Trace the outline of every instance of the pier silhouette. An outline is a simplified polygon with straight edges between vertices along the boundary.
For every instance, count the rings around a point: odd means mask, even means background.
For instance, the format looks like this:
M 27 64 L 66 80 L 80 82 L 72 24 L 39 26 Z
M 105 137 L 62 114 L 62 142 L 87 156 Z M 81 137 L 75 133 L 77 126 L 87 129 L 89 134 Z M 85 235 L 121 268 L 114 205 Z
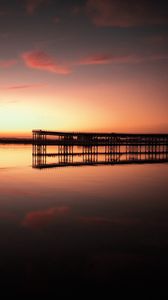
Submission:
M 137 164 L 152 163 L 161 163 L 168 162 L 168 134 L 134 134 L 100 133 L 90 133 L 58 132 L 37 130 L 33 130 L 32 155 L 32 167 L 41 169 L 43 168 L 62 167 L 73 166 L 96 165 L 132 164 L 139 163 Z M 52 158 L 52 161 L 48 161 Z

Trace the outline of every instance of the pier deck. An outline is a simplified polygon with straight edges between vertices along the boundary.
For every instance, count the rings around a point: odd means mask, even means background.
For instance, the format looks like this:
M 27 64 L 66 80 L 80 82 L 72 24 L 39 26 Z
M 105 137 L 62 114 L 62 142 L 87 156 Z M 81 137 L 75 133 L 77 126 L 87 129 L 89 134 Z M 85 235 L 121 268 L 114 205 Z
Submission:
M 137 145 L 139 144 L 144 145 L 148 144 L 168 145 L 168 134 L 161 134 L 127 133 L 110 133 L 76 132 L 66 132 L 52 131 L 36 130 L 32 130 L 32 141 L 34 145 L 79 145 L 83 146 L 84 145 L 96 145 L 100 146 L 107 145 L 117 145 L 115 144 L 122 145 Z

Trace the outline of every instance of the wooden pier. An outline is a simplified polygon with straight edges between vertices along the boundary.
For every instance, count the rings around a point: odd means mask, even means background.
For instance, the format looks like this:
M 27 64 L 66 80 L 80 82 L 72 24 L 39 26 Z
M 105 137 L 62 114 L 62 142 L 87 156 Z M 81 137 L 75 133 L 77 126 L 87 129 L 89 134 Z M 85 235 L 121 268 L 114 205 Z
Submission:
M 57 161 L 49 165 L 51 166 L 62 166 L 94 164 L 125 163 L 129 163 L 136 162 L 140 163 L 151 162 L 167 162 L 168 158 L 168 134 L 136 134 L 114 133 L 99 133 L 77 132 L 64 132 L 37 130 L 33 130 L 32 142 L 33 146 L 32 155 L 33 153 L 33 167 L 42 168 L 47 166 L 47 157 L 55 157 Z M 82 159 L 75 160 L 76 157 L 82 157 Z

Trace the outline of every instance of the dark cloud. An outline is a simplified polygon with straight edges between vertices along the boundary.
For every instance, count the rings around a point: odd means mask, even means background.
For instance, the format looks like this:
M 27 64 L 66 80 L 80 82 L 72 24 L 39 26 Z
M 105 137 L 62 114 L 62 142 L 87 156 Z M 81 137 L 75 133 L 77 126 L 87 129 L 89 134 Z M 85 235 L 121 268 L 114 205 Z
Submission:
M 25 4 L 26 10 L 28 14 L 33 15 L 38 8 L 42 6 L 40 5 L 46 4 L 44 3 L 48 3 L 48 0 L 25 0 Z
M 129 27 L 140 26 L 153 25 L 168 24 L 168 15 L 165 2 L 163 1 L 159 1 L 155 2 L 150 0 L 142 1 L 129 0 L 125 1 L 117 0 L 88 0 L 86 6 L 86 12 L 91 19 L 94 24 L 99 27 L 105 27 L 109 26 L 116 27 Z

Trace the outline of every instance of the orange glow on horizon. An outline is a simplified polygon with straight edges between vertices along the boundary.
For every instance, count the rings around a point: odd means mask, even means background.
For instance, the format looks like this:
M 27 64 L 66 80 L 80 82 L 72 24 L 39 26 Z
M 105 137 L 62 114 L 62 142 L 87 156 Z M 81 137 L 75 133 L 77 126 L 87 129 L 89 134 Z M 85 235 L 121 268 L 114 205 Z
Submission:
M 166 102 L 166 91 L 153 87 L 150 81 L 143 90 L 143 82 L 131 81 L 129 80 L 111 84 L 109 83 L 91 85 L 87 84 L 85 88 L 80 84 L 76 86 L 72 85 L 66 89 L 62 86 L 57 87 L 53 86 L 45 86 L 24 90 L 5 90 L 0 93 L 3 99 L 0 108 L 0 136 L 30 137 L 33 129 L 55 130 L 62 131 L 113 132 L 168 132 L 167 111 L 165 108 L 168 104 L 163 107 L 158 100 L 162 98 Z

